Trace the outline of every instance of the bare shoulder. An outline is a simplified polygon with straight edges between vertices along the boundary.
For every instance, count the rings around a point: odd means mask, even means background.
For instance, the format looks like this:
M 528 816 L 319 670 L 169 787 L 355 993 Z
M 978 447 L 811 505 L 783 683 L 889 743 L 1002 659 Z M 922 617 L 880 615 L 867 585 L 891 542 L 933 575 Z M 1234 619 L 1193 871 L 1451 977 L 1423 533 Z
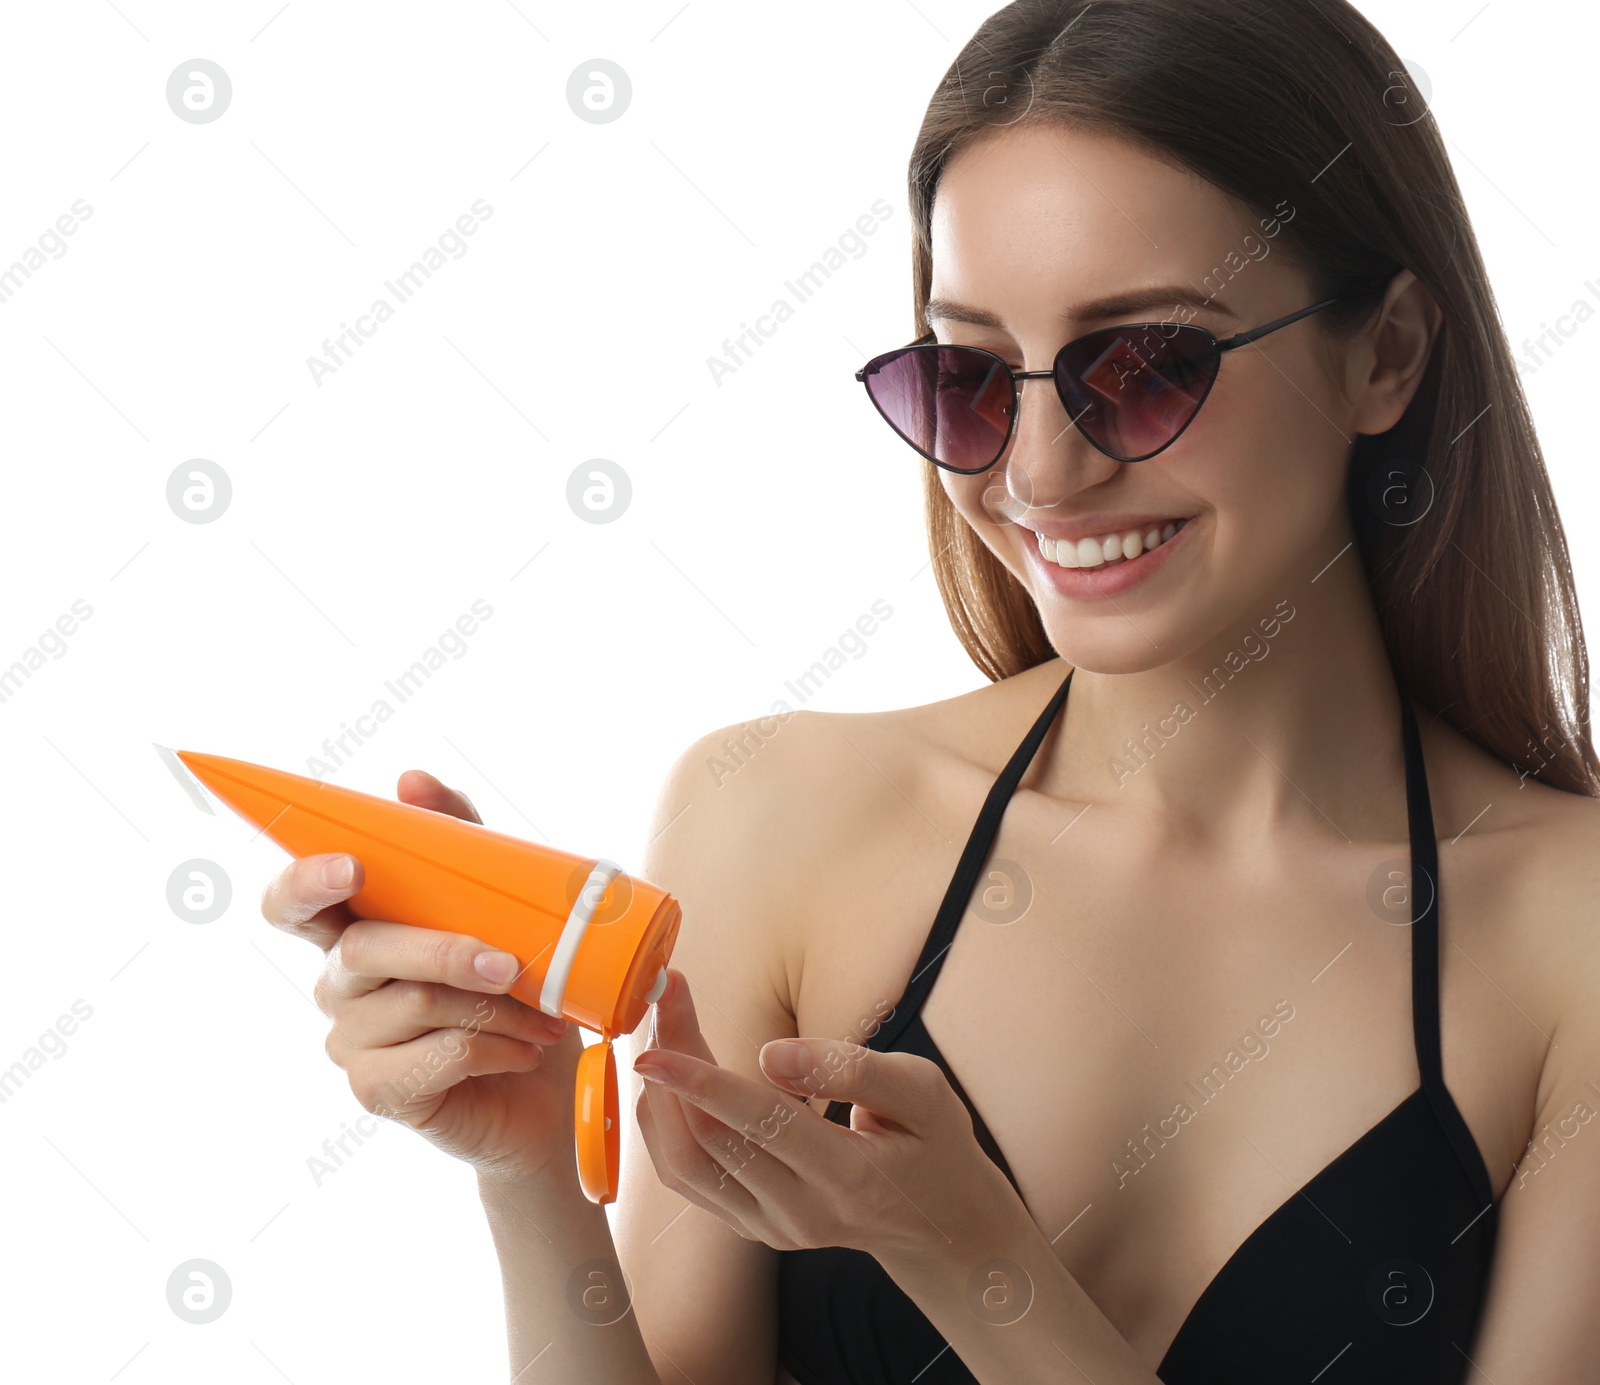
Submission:
M 1514 769 L 1434 716 L 1418 716 L 1428 761 L 1445 894 L 1463 898 L 1470 891 L 1473 942 L 1488 964 L 1509 969 L 1500 973 L 1535 982 L 1554 1024 L 1574 1005 L 1596 1007 L 1600 999 L 1600 798 L 1553 788 L 1536 775 Z
M 936 823 L 943 835 L 970 810 L 970 780 L 992 778 L 1062 675 L 1063 664 L 1052 663 L 967 692 L 917 705 L 867 712 L 789 711 L 716 728 L 695 740 L 675 760 L 658 797 L 644 874 L 679 897 L 687 915 L 692 908 L 738 913 L 738 927 L 759 939 L 774 989 L 791 1007 L 809 933 L 821 918 L 859 911 L 862 892 L 887 872 L 915 822 Z M 855 910 L 840 908 L 854 896 Z
M 847 1034 L 852 1016 L 870 1012 L 861 992 L 915 957 L 922 925 L 906 885 L 931 886 L 914 878 L 917 854 L 946 848 L 959 780 L 972 787 L 972 757 L 1004 757 L 1017 722 L 1035 715 L 1025 675 L 952 698 L 881 712 L 843 714 L 804 710 L 715 728 L 694 740 L 673 761 L 657 797 L 641 873 L 676 896 L 683 914 L 671 962 L 687 984 L 695 1027 L 719 1068 L 765 1086 L 758 1053 L 768 1040 L 796 1036 L 802 1014 L 811 1034 Z M 770 1380 L 776 1353 L 778 1256 L 767 1245 L 735 1235 L 720 1219 L 666 1187 L 653 1163 L 640 1114 L 643 1082 L 630 1074 L 615 1227 L 619 1259 L 641 1290 L 634 1304 L 661 1378 Z M 648 1035 L 643 1025 L 618 1040 L 619 1061 L 628 1070 Z M 925 818 L 942 819 L 942 832 L 916 831 Z

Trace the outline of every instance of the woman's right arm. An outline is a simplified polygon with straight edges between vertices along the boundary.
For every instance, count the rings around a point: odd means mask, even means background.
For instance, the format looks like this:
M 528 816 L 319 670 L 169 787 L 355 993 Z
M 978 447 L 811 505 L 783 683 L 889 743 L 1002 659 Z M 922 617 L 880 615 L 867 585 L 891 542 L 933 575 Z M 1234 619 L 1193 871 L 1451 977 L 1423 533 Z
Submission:
M 777 1367 L 777 1251 L 745 1237 L 662 1184 L 640 1131 L 643 1083 L 632 1075 L 632 1057 L 649 1042 L 648 1023 L 616 1042 L 623 1127 L 621 1168 L 612 1242 L 603 1210 L 584 1201 L 569 1157 L 560 1163 L 560 1179 L 479 1181 L 503 1267 L 513 1370 L 536 1359 L 517 1385 L 556 1380 L 659 1381 L 679 1385 L 773 1385 Z M 710 772 L 732 728 L 711 732 L 679 755 L 659 793 L 640 874 L 675 895 L 684 911 L 671 962 L 675 984 L 688 984 L 709 1061 L 766 1084 L 755 1055 L 767 1040 L 797 1034 L 790 1008 L 784 905 L 795 908 L 803 889 L 796 842 L 804 840 L 805 792 L 794 760 L 804 735 L 789 728 L 787 746 L 761 749 L 765 763 L 748 765 L 731 778 Z M 700 1052 L 695 1036 L 666 1033 L 671 1007 L 663 1006 L 661 1041 Z M 556 1318 L 594 1324 L 576 1336 L 557 1332 Z M 579 1349 L 553 1362 L 569 1341 Z
M 344 901 L 362 885 L 361 866 L 347 885 L 329 886 L 320 873 L 329 856 L 292 861 L 268 886 L 261 906 L 269 922 L 319 944 L 328 955 L 315 997 L 334 1023 L 326 1047 L 364 1108 L 407 1125 L 475 1168 L 504 1283 L 511 1378 L 520 1385 L 588 1378 L 624 1385 L 772 1385 L 776 1358 L 776 1252 L 739 1234 L 662 1185 L 640 1138 L 630 1057 L 646 1034 L 617 1041 L 624 1126 L 615 1245 L 604 1207 L 588 1202 L 578 1181 L 574 1156 L 573 1097 L 580 1033 L 503 993 L 510 982 L 484 978 L 475 964 L 487 945 L 467 936 L 353 917 Z M 795 1033 L 771 900 L 784 897 L 777 815 L 757 810 L 763 776 L 748 772 L 719 786 L 705 768 L 721 733 L 713 733 L 683 752 L 662 790 L 642 875 L 677 896 L 684 914 L 671 965 L 689 976 L 707 1045 L 718 1063 L 764 1082 L 755 1054 L 767 1039 Z M 428 775 L 401 779 L 401 800 L 477 821 L 469 802 Z
M 264 890 L 262 912 L 272 924 L 319 945 L 327 955 L 313 995 L 332 1024 L 325 1047 L 364 1109 L 410 1127 L 448 1153 L 474 1166 L 504 1273 L 512 1360 L 509 1376 L 521 1385 L 560 1380 L 602 1380 L 623 1385 L 661 1385 L 633 1318 L 600 1312 L 590 1270 L 615 1263 L 604 1209 L 588 1201 L 577 1179 L 574 1138 L 574 1088 L 582 1044 L 578 1028 L 507 995 L 517 960 L 468 935 L 355 917 L 345 902 L 364 882 L 360 860 L 337 855 L 311 855 L 291 861 Z M 401 801 L 478 822 L 469 801 L 431 776 L 408 771 L 398 786 Z M 324 877 L 324 866 L 354 859 L 354 874 L 342 882 Z M 482 970 L 485 957 L 511 963 L 506 971 Z
M 686 985 L 693 1007 L 669 998 L 659 1007 L 660 1041 L 767 1087 L 771 1085 L 756 1058 L 763 1043 L 798 1033 L 792 1007 L 806 918 L 819 862 L 831 861 L 826 795 L 839 795 L 837 772 L 830 776 L 807 711 L 791 716 L 731 773 L 727 745 L 747 732 L 738 725 L 714 731 L 688 747 L 674 764 L 659 794 L 640 873 L 678 898 L 684 913 L 671 960 L 674 986 Z M 663 1381 L 679 1385 L 772 1385 L 777 1374 L 779 1253 L 759 1240 L 749 1240 L 663 1183 L 641 1132 L 639 1113 L 648 1103 L 647 1084 L 632 1074 L 632 1058 L 650 1042 L 647 1025 L 619 1042 L 619 1066 L 626 1052 L 622 1167 L 615 1221 L 616 1239 L 646 1343 Z M 664 1101 L 653 1111 L 659 1151 L 668 1147 L 662 1121 L 677 1103 Z M 698 1033 L 676 1031 L 672 1026 L 697 1022 Z

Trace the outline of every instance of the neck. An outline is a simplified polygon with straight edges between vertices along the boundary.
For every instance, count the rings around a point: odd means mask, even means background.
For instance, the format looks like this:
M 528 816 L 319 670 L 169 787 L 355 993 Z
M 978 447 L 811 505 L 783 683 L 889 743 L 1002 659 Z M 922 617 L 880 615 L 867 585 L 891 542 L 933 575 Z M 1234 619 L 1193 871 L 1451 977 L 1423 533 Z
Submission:
M 1241 609 L 1238 617 L 1201 646 L 1163 665 L 1129 676 L 1074 673 L 1059 750 L 1049 774 L 1062 794 L 1160 821 L 1161 829 L 1204 842 L 1258 839 L 1263 832 L 1290 822 L 1350 839 L 1405 836 L 1404 767 L 1397 688 L 1365 577 L 1353 545 L 1329 564 L 1342 542 Z

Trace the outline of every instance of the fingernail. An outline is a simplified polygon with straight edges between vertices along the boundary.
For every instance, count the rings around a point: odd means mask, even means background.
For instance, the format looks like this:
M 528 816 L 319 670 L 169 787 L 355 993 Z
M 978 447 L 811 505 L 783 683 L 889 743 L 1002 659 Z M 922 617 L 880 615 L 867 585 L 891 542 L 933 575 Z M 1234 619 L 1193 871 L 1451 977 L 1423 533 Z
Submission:
M 504 951 L 490 949 L 479 953 L 474 959 L 474 967 L 482 978 L 495 984 L 503 984 L 511 980 L 518 970 L 518 962 L 514 955 Z
M 665 1065 L 642 1053 L 634 1062 L 634 1071 L 647 1080 L 663 1086 L 672 1086 L 673 1082 Z
M 796 1039 L 771 1041 L 760 1052 L 761 1065 L 775 1076 L 786 1078 L 798 1078 L 808 1070 L 808 1053 L 805 1043 Z
M 354 866 L 353 858 L 347 855 L 341 855 L 325 863 L 322 872 L 322 876 L 325 886 L 332 889 L 343 889 L 353 881 Z

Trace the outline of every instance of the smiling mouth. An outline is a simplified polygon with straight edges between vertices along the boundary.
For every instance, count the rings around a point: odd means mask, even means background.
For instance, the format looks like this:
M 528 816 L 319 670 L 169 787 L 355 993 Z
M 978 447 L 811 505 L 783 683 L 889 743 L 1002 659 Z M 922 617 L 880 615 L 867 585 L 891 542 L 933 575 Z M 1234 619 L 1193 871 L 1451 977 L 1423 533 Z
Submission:
M 1064 568 L 1104 568 L 1127 562 L 1159 547 L 1169 541 L 1190 522 L 1191 517 L 1168 522 L 1159 528 L 1153 525 L 1142 531 L 1135 530 L 1073 540 L 1057 540 L 1035 533 L 1039 551 L 1044 560 Z

